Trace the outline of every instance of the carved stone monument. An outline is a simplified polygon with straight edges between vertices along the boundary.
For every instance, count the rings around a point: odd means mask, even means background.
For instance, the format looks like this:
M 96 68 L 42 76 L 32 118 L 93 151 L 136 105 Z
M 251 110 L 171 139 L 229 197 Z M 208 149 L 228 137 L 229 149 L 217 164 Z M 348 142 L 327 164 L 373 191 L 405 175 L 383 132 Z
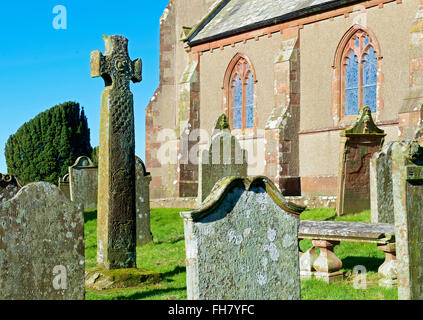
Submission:
M 84 218 L 81 206 L 67 199 L 61 191 L 54 185 L 42 182 L 27 185 L 11 200 L 4 202 L 0 202 L 0 299 L 12 300 L 67 300 L 84 299 L 85 294 L 84 279 L 85 268 L 84 247 Z
M 187 262 L 187 291 L 189 300 L 221 300 L 225 299 L 242 300 L 262 299 L 287 300 L 300 299 L 300 279 L 298 238 L 299 214 L 306 208 L 287 202 L 275 185 L 267 177 L 245 178 L 228 177 L 221 180 L 216 184 L 211 193 L 199 209 L 180 213 L 184 220 Z
M 226 115 L 222 114 L 217 120 L 212 135 L 210 144 L 208 150 L 204 150 L 200 155 L 198 193 L 198 203 L 201 204 L 207 197 L 217 181 L 223 178 L 232 176 L 237 177 L 246 177 L 248 165 L 247 158 L 247 151 L 242 149 L 237 138 L 231 134 L 230 129 L 229 121 Z
M 137 246 L 141 247 L 142 246 L 153 241 L 153 237 L 151 232 L 150 221 L 150 212 L 149 189 L 149 185 L 151 181 L 151 176 L 149 172 L 147 172 L 144 164 L 142 160 L 137 156 L 135 160 L 136 166 L 136 196 L 137 226 Z
M 136 236 L 135 163 L 135 146 L 133 96 L 130 90 L 130 81 L 141 82 L 141 74 L 142 64 L 140 59 L 131 61 L 128 55 L 128 40 L 121 36 L 103 36 L 105 43 L 106 50 L 104 55 L 98 50 L 91 53 L 91 77 L 102 77 L 105 82 L 105 88 L 102 94 L 101 103 L 100 131 L 98 193 L 98 238 L 97 261 L 99 265 L 108 269 L 127 268 L 136 267 Z
M 0 203 L 11 199 L 16 195 L 21 188 L 20 184 L 19 183 L 15 177 L 7 174 L 0 174 Z
M 380 151 L 384 141 L 385 133 L 374 124 L 372 117 L 370 108 L 365 106 L 360 109 L 360 111 L 356 121 L 353 126 L 341 132 L 343 148 L 341 163 L 341 170 L 339 175 L 337 203 L 337 214 L 341 215 L 360 212 L 370 209 L 370 160 L 374 153 Z
M 97 208 L 98 188 L 98 169 L 88 157 L 84 156 L 78 158 L 75 162 L 73 166 L 69 167 L 70 196 L 70 199 L 78 203 L 82 203 L 84 210 L 92 210 Z
M 406 144 L 396 144 L 392 150 L 392 179 L 393 183 L 395 227 L 396 248 L 397 256 L 398 298 L 401 300 L 423 300 L 423 294 L 423 214 L 423 149 L 416 140 Z

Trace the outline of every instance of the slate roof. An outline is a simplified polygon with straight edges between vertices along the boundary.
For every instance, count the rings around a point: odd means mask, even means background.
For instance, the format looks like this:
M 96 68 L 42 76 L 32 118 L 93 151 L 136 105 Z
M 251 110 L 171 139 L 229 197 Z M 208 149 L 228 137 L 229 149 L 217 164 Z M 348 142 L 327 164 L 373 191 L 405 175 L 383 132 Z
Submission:
M 255 0 L 224 0 L 213 8 L 205 18 L 192 30 L 187 39 L 190 45 L 204 42 L 208 40 L 247 30 L 274 24 L 280 23 L 285 20 L 293 19 L 300 16 L 318 12 L 323 10 L 341 6 L 360 1 L 354 0 Z

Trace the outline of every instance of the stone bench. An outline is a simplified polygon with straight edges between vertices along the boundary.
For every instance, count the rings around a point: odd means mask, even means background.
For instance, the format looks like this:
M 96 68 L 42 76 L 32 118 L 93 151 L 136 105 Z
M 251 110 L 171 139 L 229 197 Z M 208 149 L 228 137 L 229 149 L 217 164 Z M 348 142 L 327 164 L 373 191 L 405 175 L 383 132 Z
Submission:
M 381 286 L 389 287 L 396 284 L 396 262 L 395 239 L 394 224 L 376 223 L 346 222 L 342 221 L 301 221 L 299 229 L 299 239 L 311 239 L 314 246 L 304 253 L 300 252 L 300 267 L 301 279 L 310 279 L 314 276 L 317 279 L 325 281 L 328 283 L 343 279 L 343 275 L 340 270 L 342 267 L 342 262 L 334 253 L 334 247 L 342 241 L 377 243 L 378 249 L 385 252 L 385 262 L 380 266 L 378 271 L 381 278 L 379 282 Z M 320 249 L 320 255 L 317 254 L 316 247 Z

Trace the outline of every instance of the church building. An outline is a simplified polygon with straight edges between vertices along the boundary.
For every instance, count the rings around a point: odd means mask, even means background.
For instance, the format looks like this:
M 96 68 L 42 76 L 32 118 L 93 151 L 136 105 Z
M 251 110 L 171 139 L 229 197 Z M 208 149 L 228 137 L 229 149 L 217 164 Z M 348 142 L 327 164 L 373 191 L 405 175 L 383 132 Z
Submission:
M 286 196 L 318 197 L 333 197 L 337 195 L 337 185 L 343 149 L 341 131 L 353 125 L 362 106 L 369 106 L 375 125 L 386 133 L 385 142 L 411 139 L 422 118 L 423 88 L 423 0 L 373 0 L 367 1 L 289 0 L 171 0 L 160 21 L 160 84 L 146 110 L 146 165 L 152 176 L 151 199 L 168 199 L 170 206 L 189 207 L 182 199 L 195 199 L 198 188 L 198 151 L 207 147 L 215 121 L 222 113 L 228 116 L 232 134 L 238 138 L 248 153 L 248 175 L 267 175 Z

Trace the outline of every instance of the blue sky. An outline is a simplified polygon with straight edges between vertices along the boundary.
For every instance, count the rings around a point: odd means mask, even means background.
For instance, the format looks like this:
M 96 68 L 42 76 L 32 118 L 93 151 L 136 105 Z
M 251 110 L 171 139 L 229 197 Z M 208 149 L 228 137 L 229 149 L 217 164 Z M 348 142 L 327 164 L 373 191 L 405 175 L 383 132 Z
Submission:
M 77 101 L 84 107 L 91 132 L 91 143 L 93 147 L 98 145 L 100 106 L 100 99 L 104 84 L 102 78 L 90 78 L 90 53 L 94 50 L 104 51 L 103 34 L 110 35 L 118 34 L 129 38 L 129 52 L 131 59 L 141 58 L 143 62 L 143 82 L 131 85 L 134 98 L 136 141 L 136 154 L 145 159 L 145 108 L 158 85 L 159 73 L 159 20 L 169 0 L 127 0 L 123 1 L 43 0 L 41 1 L 8 1 L 2 4 L 0 12 L 0 33 L 1 37 L 0 56 L 0 173 L 7 173 L 7 168 L 4 156 L 4 147 L 7 140 L 20 126 L 41 112 L 55 105 L 68 101 Z M 52 9 L 57 5 L 63 5 L 67 11 L 67 30 L 58 30 L 52 27 L 55 15 Z

